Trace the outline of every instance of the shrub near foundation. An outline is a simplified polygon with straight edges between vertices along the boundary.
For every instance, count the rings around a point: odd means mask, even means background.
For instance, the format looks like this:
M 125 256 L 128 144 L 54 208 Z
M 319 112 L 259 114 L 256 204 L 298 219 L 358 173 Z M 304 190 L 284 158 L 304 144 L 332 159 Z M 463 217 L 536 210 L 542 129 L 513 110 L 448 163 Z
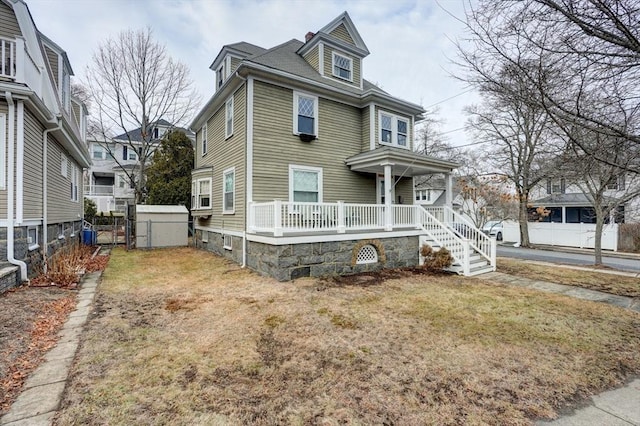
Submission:
M 441 271 L 451 266 L 453 262 L 453 258 L 450 253 L 450 251 L 445 248 L 441 248 L 440 250 L 436 251 L 429 245 L 426 244 L 421 247 L 421 254 L 425 259 L 422 266 L 426 269 L 433 272 Z

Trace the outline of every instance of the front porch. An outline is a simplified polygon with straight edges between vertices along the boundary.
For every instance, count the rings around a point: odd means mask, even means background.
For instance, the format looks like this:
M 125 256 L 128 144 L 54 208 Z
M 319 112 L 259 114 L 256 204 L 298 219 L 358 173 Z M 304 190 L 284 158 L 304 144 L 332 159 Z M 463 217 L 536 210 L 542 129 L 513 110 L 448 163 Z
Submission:
M 306 203 L 278 200 L 249 204 L 248 225 L 247 230 L 251 240 L 259 237 L 267 237 L 271 244 L 278 245 L 280 241 L 287 244 L 297 241 L 302 244 L 313 242 L 364 238 L 369 239 L 373 237 L 378 239 L 393 238 L 403 233 L 420 237 L 420 245 L 428 244 L 436 249 L 447 248 L 451 253 L 454 259 L 452 270 L 463 275 L 472 275 L 495 270 L 496 260 L 496 241 L 483 233 L 467 220 L 447 206 L 435 207 L 426 207 L 419 205 L 354 204 L 340 201 L 332 203 Z

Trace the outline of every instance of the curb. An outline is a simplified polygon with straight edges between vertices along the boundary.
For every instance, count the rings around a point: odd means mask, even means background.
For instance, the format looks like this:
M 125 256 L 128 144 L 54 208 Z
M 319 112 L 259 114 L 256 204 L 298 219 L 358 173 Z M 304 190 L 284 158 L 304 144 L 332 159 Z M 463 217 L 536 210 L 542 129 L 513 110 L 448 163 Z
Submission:
M 74 311 L 70 313 L 68 318 L 58 335 L 59 339 L 56 345 L 45 356 L 44 362 L 34 370 L 25 382 L 21 393 L 11 406 L 8 412 L 0 418 L 0 426 L 50 426 L 61 402 L 69 371 L 80 343 L 80 336 L 90 313 L 102 272 L 98 271 L 84 275 L 80 282 L 79 290 L 76 296 L 77 303 Z

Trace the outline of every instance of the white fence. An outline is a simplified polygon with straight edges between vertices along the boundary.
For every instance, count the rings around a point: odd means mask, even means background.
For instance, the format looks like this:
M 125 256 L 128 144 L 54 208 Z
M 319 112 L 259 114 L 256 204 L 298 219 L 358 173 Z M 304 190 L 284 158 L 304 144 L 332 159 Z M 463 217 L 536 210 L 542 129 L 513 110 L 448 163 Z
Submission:
M 573 223 L 533 222 L 528 222 L 530 243 L 535 244 L 559 246 L 583 248 L 595 248 L 595 224 Z M 609 224 L 603 226 L 602 245 L 602 249 L 617 251 L 618 243 L 618 224 Z M 511 242 L 520 242 L 519 226 L 518 222 L 510 222 L 503 223 L 503 240 Z

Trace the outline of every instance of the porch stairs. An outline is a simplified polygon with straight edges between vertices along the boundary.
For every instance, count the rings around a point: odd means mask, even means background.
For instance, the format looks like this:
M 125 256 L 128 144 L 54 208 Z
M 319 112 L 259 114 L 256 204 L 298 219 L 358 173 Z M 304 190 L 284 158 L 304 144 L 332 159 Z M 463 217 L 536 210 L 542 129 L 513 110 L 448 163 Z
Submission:
M 450 251 L 454 260 L 452 265 L 447 270 L 466 276 L 473 276 L 496 271 L 496 241 L 483 233 L 464 217 L 447 207 L 439 207 L 435 208 L 423 207 L 420 220 L 424 232 L 420 240 L 420 245 L 427 244 L 437 251 L 444 247 Z

